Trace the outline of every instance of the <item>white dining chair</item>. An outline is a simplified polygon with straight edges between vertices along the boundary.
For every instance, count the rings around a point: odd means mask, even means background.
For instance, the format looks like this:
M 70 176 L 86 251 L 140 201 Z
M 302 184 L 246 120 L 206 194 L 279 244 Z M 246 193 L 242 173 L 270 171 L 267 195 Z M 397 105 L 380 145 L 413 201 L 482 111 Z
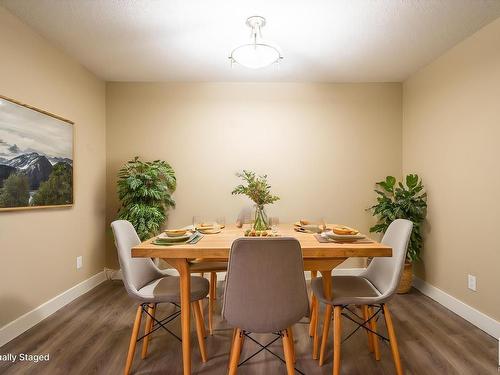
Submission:
M 328 338 L 330 321 L 333 312 L 333 375 L 340 375 L 340 361 L 342 337 L 341 322 L 342 315 L 364 328 L 368 333 L 368 343 L 370 351 L 374 352 L 376 361 L 380 359 L 379 339 L 389 340 L 397 375 L 402 375 L 403 371 L 395 332 L 391 315 L 387 303 L 392 298 L 396 291 L 400 280 L 413 225 L 412 221 L 401 219 L 397 219 L 390 224 L 381 242 L 386 245 L 392 247 L 392 257 L 375 257 L 363 273 L 357 276 L 332 276 L 332 291 L 333 299 L 329 299 L 324 296 L 322 276 L 312 280 L 311 285 L 314 294 L 319 301 L 326 304 L 320 353 L 319 364 L 323 365 L 326 343 Z M 383 337 L 377 332 L 376 319 L 380 312 L 384 315 L 389 338 Z M 349 308 L 353 305 L 362 306 L 363 318 L 359 317 Z M 349 313 L 343 313 L 344 309 Z M 316 341 L 319 336 L 315 336 Z
M 124 374 L 128 375 L 131 369 L 137 341 L 143 340 L 143 345 L 141 356 L 144 360 L 147 356 L 149 338 L 153 331 L 161 327 L 166 330 L 180 340 L 181 339 L 167 328 L 166 324 L 180 315 L 180 278 L 176 276 L 170 276 L 158 268 L 150 258 L 132 258 L 130 250 L 141 242 L 132 224 L 125 220 L 118 220 L 111 223 L 126 291 L 138 304 L 124 370 Z M 209 284 L 207 280 L 201 277 L 191 277 L 191 301 L 195 317 L 197 334 L 202 361 L 207 362 L 205 342 L 204 324 L 198 301 L 207 296 L 209 289 Z M 175 307 L 175 311 L 165 318 L 158 320 L 155 315 L 158 303 L 172 303 Z M 142 317 L 144 313 L 146 317 L 145 330 L 143 337 L 138 338 Z

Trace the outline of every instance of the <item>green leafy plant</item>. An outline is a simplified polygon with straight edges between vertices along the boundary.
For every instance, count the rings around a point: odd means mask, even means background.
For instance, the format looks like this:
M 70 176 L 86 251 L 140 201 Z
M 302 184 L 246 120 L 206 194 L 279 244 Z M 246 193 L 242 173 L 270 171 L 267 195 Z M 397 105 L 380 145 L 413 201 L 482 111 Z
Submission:
M 143 162 L 137 157 L 125 164 L 118 174 L 119 179 L 117 183 L 119 198 L 121 202 L 121 206 L 118 212 L 118 218 L 130 221 L 135 228 L 141 240 L 144 240 L 158 233 L 161 225 L 166 221 L 168 209 L 175 207 L 175 202 L 171 195 L 176 190 L 176 180 L 175 173 L 171 166 L 164 161 L 158 160 L 151 162 Z
M 232 191 L 232 195 L 246 195 L 256 204 L 256 213 L 253 227 L 257 230 L 265 230 L 269 228 L 268 223 L 267 216 L 264 210 L 264 204 L 272 204 L 281 198 L 270 193 L 271 186 L 268 184 L 267 175 L 258 176 L 252 171 L 243 170 L 235 175 L 241 179 L 247 184 L 240 184 Z
M 427 207 L 426 199 L 427 195 L 424 191 L 424 187 L 421 180 L 417 174 L 408 174 L 405 179 L 405 185 L 401 182 L 397 182 L 395 177 L 391 176 L 387 176 L 385 180 L 375 184 L 383 189 L 374 189 L 378 195 L 377 200 L 377 204 L 369 208 L 378 219 L 378 223 L 370 228 L 370 232 L 385 233 L 391 222 L 399 218 L 410 220 L 414 224 L 410 239 L 407 255 L 407 259 L 410 263 L 420 260 L 420 253 L 423 245 L 422 228 L 421 226 L 426 217 Z

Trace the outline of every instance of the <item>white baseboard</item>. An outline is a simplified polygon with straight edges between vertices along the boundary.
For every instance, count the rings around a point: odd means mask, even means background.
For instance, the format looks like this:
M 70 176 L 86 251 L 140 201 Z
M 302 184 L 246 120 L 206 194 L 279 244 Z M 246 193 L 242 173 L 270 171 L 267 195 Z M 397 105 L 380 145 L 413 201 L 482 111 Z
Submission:
M 0 347 L 7 343 L 16 337 L 20 335 L 72 301 L 92 289 L 106 280 L 106 274 L 102 271 L 67 290 L 16 319 L 0 328 Z
M 417 277 L 414 277 L 413 283 L 414 287 L 424 294 L 463 318 L 498 340 L 500 337 L 500 323 L 494 319 L 472 307 L 432 285 Z

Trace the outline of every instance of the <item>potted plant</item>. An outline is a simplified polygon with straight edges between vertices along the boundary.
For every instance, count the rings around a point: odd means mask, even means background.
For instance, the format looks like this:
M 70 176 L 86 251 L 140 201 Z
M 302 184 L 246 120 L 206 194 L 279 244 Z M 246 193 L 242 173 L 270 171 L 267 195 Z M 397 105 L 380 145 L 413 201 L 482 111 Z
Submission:
M 424 187 L 421 180 L 417 174 L 408 174 L 405 179 L 405 183 L 401 182 L 397 182 L 395 177 L 388 175 L 384 181 L 377 182 L 376 185 L 383 189 L 374 189 L 378 195 L 376 204 L 369 209 L 378 220 L 377 224 L 370 228 L 370 232 L 384 233 L 392 221 L 399 218 L 409 220 L 413 222 L 413 228 L 410 239 L 402 278 L 398 289 L 398 293 L 406 293 L 410 290 L 412 281 L 412 264 L 420 259 L 420 252 L 423 245 L 422 228 L 422 224 L 426 217 L 427 207 L 426 199 L 427 195 L 424 191 Z
M 269 229 L 269 223 L 264 206 L 267 204 L 272 204 L 279 199 L 279 197 L 271 194 L 270 190 L 271 188 L 267 181 L 267 175 L 256 176 L 255 172 L 243 170 L 241 173 L 237 173 L 236 176 L 242 179 L 247 185 L 240 184 L 232 191 L 232 195 L 236 195 L 240 194 L 247 195 L 255 204 L 255 213 L 253 227 L 255 230 L 260 231 Z
M 158 160 L 150 162 L 144 162 L 135 157 L 134 159 L 126 163 L 119 172 L 117 185 L 119 198 L 121 202 L 121 206 L 118 212 L 118 217 L 132 223 L 140 239 L 145 240 L 159 233 L 161 225 L 166 221 L 168 209 L 175 207 L 175 202 L 171 195 L 176 189 L 176 179 L 174 171 L 170 165 L 164 161 Z

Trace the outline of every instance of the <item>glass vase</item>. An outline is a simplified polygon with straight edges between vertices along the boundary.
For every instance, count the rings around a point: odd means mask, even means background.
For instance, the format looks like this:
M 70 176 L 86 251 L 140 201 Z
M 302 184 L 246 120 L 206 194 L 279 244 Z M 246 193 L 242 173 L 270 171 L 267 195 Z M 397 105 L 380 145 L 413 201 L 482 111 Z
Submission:
M 255 213 L 253 227 L 256 231 L 261 231 L 269 229 L 269 225 L 268 218 L 263 205 L 256 205 L 255 208 Z

